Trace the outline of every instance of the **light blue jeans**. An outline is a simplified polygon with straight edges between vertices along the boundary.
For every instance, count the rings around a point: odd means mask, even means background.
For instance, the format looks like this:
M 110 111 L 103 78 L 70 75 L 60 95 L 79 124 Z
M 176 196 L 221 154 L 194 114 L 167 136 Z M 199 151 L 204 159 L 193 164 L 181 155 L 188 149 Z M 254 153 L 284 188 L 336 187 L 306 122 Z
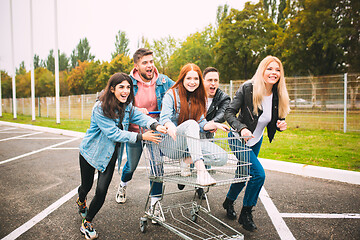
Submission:
M 208 141 L 207 139 L 200 140 L 200 128 L 198 123 L 194 120 L 187 120 L 179 125 L 177 128 L 177 138 L 175 142 L 169 135 L 165 135 L 161 143 L 159 144 L 162 154 L 171 159 L 181 159 L 186 157 L 190 157 L 194 163 L 199 160 L 203 160 L 205 165 L 220 166 L 225 165 L 228 159 L 228 155 L 227 152 L 217 145 Z M 150 195 L 158 195 L 162 193 L 162 183 L 155 182 Z
M 261 138 L 254 146 L 250 147 L 253 151 L 250 151 L 250 163 L 251 161 L 250 170 L 250 175 L 251 177 L 247 184 L 243 201 L 243 206 L 255 206 L 257 203 L 258 197 L 265 180 L 265 172 L 262 166 L 257 157 L 259 153 L 262 143 L 263 138 Z M 235 201 L 245 185 L 245 182 L 231 184 L 230 188 L 227 194 L 227 198 L 231 200 Z M 230 142 L 230 146 L 235 153 L 237 146 L 242 147 L 243 143 L 236 139 L 237 140 L 230 140 L 235 142 Z M 238 159 L 241 160 L 241 153 L 239 154 L 235 154 Z M 233 132 L 229 132 L 229 137 L 234 137 Z

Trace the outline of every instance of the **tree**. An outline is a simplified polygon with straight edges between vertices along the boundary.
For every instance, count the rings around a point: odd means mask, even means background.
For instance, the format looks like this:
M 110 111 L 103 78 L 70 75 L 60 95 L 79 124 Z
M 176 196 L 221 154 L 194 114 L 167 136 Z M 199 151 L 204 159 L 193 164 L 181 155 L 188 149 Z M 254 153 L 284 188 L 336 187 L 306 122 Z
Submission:
M 35 95 L 39 97 L 54 96 L 55 94 L 55 87 L 54 74 L 49 70 L 45 68 L 41 67 L 40 67 L 35 70 Z
M 186 40 L 181 43 L 179 48 L 177 48 L 170 58 L 168 66 L 168 74 L 172 79 L 176 79 L 183 65 L 190 62 L 199 65 L 200 69 L 204 69 L 209 66 L 214 66 L 214 55 L 212 49 L 216 42 L 215 29 L 210 25 L 201 32 L 197 32 L 187 37 Z
M 0 72 L 1 76 L 1 84 L 2 98 L 12 98 L 12 79 L 8 74 L 6 71 L 1 70 Z
M 59 71 L 63 71 L 68 70 L 69 66 L 69 60 L 64 52 L 60 54 L 60 50 L 58 50 L 59 62 Z M 46 68 L 53 73 L 55 73 L 55 58 L 53 52 L 54 52 L 53 49 L 51 49 L 47 58 L 46 63 Z
M 42 63 L 39 56 L 36 54 L 34 54 L 33 62 L 34 66 L 34 70 L 35 69 L 40 67 Z
M 90 46 L 88 41 L 86 37 L 84 39 L 80 39 L 79 43 L 78 44 L 74 50 L 73 50 L 71 56 L 70 54 L 71 63 L 71 67 L 74 68 L 79 65 L 79 62 L 78 61 L 82 62 L 87 61 L 92 61 L 95 57 L 90 52 L 91 47 Z
M 341 29 L 334 14 L 334 11 L 341 0 L 334 1 L 330 0 L 302 0 L 297 2 L 297 11 L 293 18 L 289 19 L 287 24 L 288 26 L 286 30 L 280 47 L 285 50 L 282 55 L 283 60 L 287 67 L 288 74 L 299 75 L 306 75 L 310 73 L 315 76 L 332 74 L 336 74 L 344 71 L 344 48 L 342 47 L 345 43 L 347 37 L 344 33 L 345 29 Z
M 16 75 L 23 74 L 27 73 L 26 72 L 26 70 L 24 61 L 22 61 L 19 66 L 19 68 L 16 68 Z
M 219 40 L 214 47 L 215 57 L 215 63 L 223 78 L 226 82 L 232 79 L 248 79 L 254 74 L 258 64 L 265 56 L 274 53 L 274 45 L 278 36 L 279 28 L 268 16 L 265 12 L 261 3 L 254 5 L 248 2 L 247 1 L 243 10 L 239 11 L 235 9 L 231 9 L 229 16 L 224 19 L 221 23 L 218 30 Z
M 166 75 L 168 75 L 168 63 L 171 56 L 178 47 L 177 40 L 174 38 L 170 36 L 157 40 L 153 40 L 153 44 L 148 47 L 150 49 L 154 52 L 154 58 L 155 64 L 158 70 L 162 73 Z
M 125 56 L 128 56 L 129 54 L 129 50 L 128 46 L 129 44 L 129 40 L 126 36 L 126 33 L 119 30 L 117 36 L 116 34 L 115 45 L 115 51 L 116 52 L 112 53 L 112 59 L 114 59 L 117 55 L 122 54 Z
M 117 72 L 123 72 L 128 73 L 132 70 L 133 66 L 133 63 L 129 56 L 125 56 L 121 54 L 117 56 L 109 63 L 104 61 L 101 67 L 101 72 L 96 80 L 96 87 L 97 91 L 99 91 L 105 87 L 108 81 L 113 74 Z
M 79 65 L 72 69 L 67 79 L 69 90 L 72 94 L 76 95 L 85 94 L 84 79 L 85 74 L 85 70 L 89 64 L 89 62 L 88 61 L 80 62 L 79 60 Z

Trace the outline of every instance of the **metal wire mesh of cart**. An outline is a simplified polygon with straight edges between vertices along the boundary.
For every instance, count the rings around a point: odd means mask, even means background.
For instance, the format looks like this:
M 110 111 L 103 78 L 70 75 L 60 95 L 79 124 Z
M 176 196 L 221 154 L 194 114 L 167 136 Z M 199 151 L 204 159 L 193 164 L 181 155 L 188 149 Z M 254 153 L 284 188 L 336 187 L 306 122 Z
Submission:
M 221 185 L 247 181 L 250 177 L 250 148 L 243 144 L 241 138 L 232 137 L 208 139 L 198 139 L 177 134 L 175 142 L 169 135 L 163 134 L 161 144 L 156 144 L 152 142 L 145 141 L 145 146 L 143 152 L 146 163 L 148 176 L 151 180 L 159 182 L 173 182 L 178 184 L 189 185 L 196 187 L 202 187 L 197 180 L 197 175 L 200 170 L 195 169 L 192 165 L 183 163 L 193 160 L 202 159 L 208 169 L 203 171 L 208 171 L 212 177 L 216 180 L 216 185 Z M 200 152 L 196 150 L 201 148 Z

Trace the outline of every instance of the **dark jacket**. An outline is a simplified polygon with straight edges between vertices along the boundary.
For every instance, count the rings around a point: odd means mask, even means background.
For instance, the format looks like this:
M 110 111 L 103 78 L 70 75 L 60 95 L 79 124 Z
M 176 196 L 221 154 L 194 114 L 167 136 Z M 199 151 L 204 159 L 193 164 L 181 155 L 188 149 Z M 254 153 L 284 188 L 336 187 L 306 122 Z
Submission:
M 231 101 L 231 98 L 225 93 L 220 89 L 218 88 L 211 104 L 207 111 L 206 118 L 207 121 L 212 121 L 222 123 L 225 121 L 224 114 L 226 109 Z M 214 134 L 214 133 L 209 132 L 205 132 L 201 138 L 213 138 Z
M 207 111 L 206 118 L 207 121 L 212 121 L 222 123 L 225 121 L 224 116 L 225 111 L 231 101 L 231 98 L 225 93 L 220 89 L 218 88 L 211 104 Z
M 263 111 L 258 108 L 258 115 L 255 115 L 253 111 L 253 86 L 252 81 L 248 81 L 242 84 L 236 93 L 234 98 L 228 107 L 225 111 L 225 119 L 235 131 L 240 132 L 243 128 L 247 128 L 253 133 L 257 125 L 258 120 L 261 115 Z M 283 119 L 279 119 L 278 114 L 278 101 L 277 84 L 274 84 L 273 88 L 272 109 L 272 114 L 270 123 L 266 126 L 270 143 L 273 140 L 276 130 L 280 130 L 276 127 L 277 120 L 285 120 Z M 235 116 L 239 113 L 238 117 Z

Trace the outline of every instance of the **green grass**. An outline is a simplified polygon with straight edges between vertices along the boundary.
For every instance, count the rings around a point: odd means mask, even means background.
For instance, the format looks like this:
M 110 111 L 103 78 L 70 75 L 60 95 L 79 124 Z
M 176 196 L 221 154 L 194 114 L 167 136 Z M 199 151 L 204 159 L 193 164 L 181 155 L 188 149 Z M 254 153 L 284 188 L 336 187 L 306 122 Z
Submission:
M 359 149 L 360 143 L 360 133 L 344 133 L 340 131 L 322 130 L 305 130 L 301 128 L 290 128 L 283 132 L 275 134 L 275 138 L 270 145 L 265 131 L 263 144 L 260 152 L 259 157 L 271 159 L 298 163 L 312 165 L 355 171 L 360 171 L 360 153 Z M 5 121 L 48 127 L 64 129 L 82 132 L 86 131 L 90 124 L 90 120 L 75 120 L 61 119 L 61 123 L 57 125 L 54 118 L 37 117 L 35 122 L 32 123 L 31 116 L 18 115 L 17 119 L 13 121 L 13 116 L 8 113 L 3 113 L 3 117 L 0 120 Z

